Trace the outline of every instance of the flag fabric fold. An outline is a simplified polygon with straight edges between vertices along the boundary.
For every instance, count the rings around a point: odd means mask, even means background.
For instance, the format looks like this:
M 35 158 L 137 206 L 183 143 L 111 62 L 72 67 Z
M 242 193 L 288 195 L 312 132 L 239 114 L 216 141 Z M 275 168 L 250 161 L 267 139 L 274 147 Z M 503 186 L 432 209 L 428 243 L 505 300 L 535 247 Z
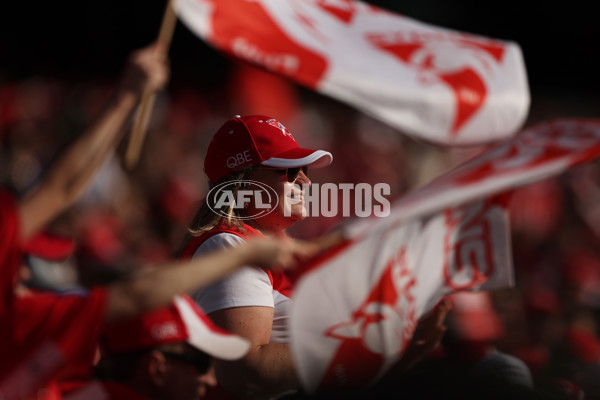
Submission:
M 418 319 L 427 312 L 445 295 L 456 291 L 479 290 L 508 287 L 514 285 L 507 213 L 508 198 L 511 189 L 553 176 L 600 156 L 600 120 L 564 119 L 543 123 L 527 129 L 508 141 L 495 146 L 392 203 L 390 216 L 385 218 L 354 219 L 341 226 L 348 242 L 306 265 L 305 273 L 298 278 L 293 295 L 294 300 L 290 324 L 294 359 L 303 387 L 310 393 L 338 387 L 364 386 L 375 382 L 400 359 L 413 334 Z
M 362 239 L 351 243 L 340 253 L 300 280 L 295 288 L 291 322 L 292 346 L 295 361 L 303 387 L 310 393 L 340 387 L 362 387 L 374 382 L 398 360 L 409 343 L 419 317 L 434 306 L 444 295 L 457 290 L 491 289 L 511 286 L 513 282 L 505 201 L 501 198 L 477 202 L 469 206 L 440 212 L 431 218 L 415 220 L 367 235 Z
M 176 0 L 175 7 L 180 19 L 191 31 L 218 50 L 238 60 L 243 60 L 290 79 L 309 88 L 346 103 L 418 139 L 441 145 L 475 145 L 506 139 L 519 130 L 529 111 L 530 98 L 526 71 L 520 47 L 516 43 L 479 36 L 428 24 L 358 1 L 346 0 L 227 0 Z

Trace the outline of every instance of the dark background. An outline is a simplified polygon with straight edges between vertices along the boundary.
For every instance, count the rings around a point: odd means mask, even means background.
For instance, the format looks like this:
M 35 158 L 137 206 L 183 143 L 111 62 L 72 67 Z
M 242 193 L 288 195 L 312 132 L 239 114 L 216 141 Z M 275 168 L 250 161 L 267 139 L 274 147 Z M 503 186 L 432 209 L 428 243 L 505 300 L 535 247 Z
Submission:
M 429 23 L 519 43 L 523 51 L 534 101 L 550 97 L 563 104 L 556 112 L 568 114 L 594 115 L 600 91 L 598 73 L 600 65 L 600 25 L 592 2 L 573 1 L 533 3 L 513 0 L 490 2 L 471 0 L 417 0 L 405 1 L 379 0 L 370 3 Z M 0 47 L 2 60 L 0 64 L 0 82 L 26 78 L 33 75 L 48 75 L 77 80 L 99 77 L 113 78 L 118 72 L 127 54 L 132 50 L 151 42 L 157 35 L 165 5 L 165 0 L 44 1 L 35 0 L 3 2 L 0 21 Z M 178 23 L 170 52 L 173 73 L 171 84 L 193 86 L 218 85 L 231 63 L 191 33 L 182 23 Z

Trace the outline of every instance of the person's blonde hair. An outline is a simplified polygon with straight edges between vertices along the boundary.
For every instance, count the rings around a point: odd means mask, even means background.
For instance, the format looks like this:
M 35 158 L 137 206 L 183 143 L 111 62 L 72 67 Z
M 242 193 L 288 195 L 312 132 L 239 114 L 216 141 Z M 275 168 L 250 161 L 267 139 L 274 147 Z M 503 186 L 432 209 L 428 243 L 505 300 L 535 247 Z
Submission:
M 235 206 L 235 200 L 237 197 L 237 193 L 248 173 L 253 169 L 251 167 L 236 171 L 224 177 L 211 187 L 224 183 L 237 181 L 232 189 L 233 201 L 228 208 L 223 214 L 216 213 L 209 207 L 209 203 L 214 200 L 210 198 L 210 193 L 206 196 L 199 209 L 193 218 L 191 223 L 188 227 L 188 234 L 193 237 L 201 235 L 211 230 L 217 226 L 224 224 L 225 226 L 235 228 L 244 231 L 244 225 L 240 217 L 240 209 Z
M 233 201 L 225 212 L 226 216 L 215 212 L 209 207 L 209 202 L 214 201 L 210 191 L 203 200 L 198 210 L 195 214 L 190 224 L 187 228 L 187 233 L 182 243 L 182 247 L 175 251 L 174 256 L 179 257 L 183 254 L 188 244 L 193 237 L 198 237 L 220 225 L 223 225 L 228 228 L 233 228 L 245 233 L 244 224 L 240 218 L 240 209 L 235 207 L 235 200 L 237 197 L 237 193 L 243 182 L 237 182 L 232 190 L 233 197 Z M 224 183 L 244 180 L 253 168 L 253 165 L 227 175 L 215 183 L 210 185 L 211 188 Z

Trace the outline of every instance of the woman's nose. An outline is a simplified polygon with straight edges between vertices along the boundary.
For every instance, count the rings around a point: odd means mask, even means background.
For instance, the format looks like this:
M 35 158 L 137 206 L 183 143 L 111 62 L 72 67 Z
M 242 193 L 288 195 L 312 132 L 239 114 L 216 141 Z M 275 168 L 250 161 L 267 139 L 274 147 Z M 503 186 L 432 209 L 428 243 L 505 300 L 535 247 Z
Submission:
M 310 186 L 312 183 L 309 177 L 302 171 L 300 171 L 295 181 L 293 182 L 296 184 L 302 185 L 306 185 Z

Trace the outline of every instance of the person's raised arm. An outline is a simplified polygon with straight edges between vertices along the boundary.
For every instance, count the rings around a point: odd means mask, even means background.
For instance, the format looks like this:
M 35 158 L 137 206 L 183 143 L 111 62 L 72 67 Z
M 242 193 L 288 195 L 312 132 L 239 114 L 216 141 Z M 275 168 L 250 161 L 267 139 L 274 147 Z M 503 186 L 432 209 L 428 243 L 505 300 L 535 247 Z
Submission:
M 148 269 L 133 276 L 108 286 L 108 297 L 106 313 L 106 322 L 137 315 L 143 312 L 168 304 L 175 295 L 193 290 L 212 283 L 240 267 L 246 265 L 252 265 L 265 268 L 293 268 L 298 260 L 308 258 L 322 249 L 318 244 L 278 238 L 258 238 L 249 241 L 237 247 L 213 252 L 186 262 L 178 262 L 165 266 Z
M 100 116 L 82 134 L 56 161 L 38 186 L 20 201 L 19 210 L 21 225 L 20 230 L 22 239 L 27 240 L 73 203 L 82 192 L 103 163 L 115 148 L 122 135 L 124 126 L 138 103 L 143 92 L 147 89 L 153 92 L 160 90 L 166 85 L 169 75 L 167 61 L 159 44 L 155 44 L 132 53 L 122 76 L 120 85 Z

